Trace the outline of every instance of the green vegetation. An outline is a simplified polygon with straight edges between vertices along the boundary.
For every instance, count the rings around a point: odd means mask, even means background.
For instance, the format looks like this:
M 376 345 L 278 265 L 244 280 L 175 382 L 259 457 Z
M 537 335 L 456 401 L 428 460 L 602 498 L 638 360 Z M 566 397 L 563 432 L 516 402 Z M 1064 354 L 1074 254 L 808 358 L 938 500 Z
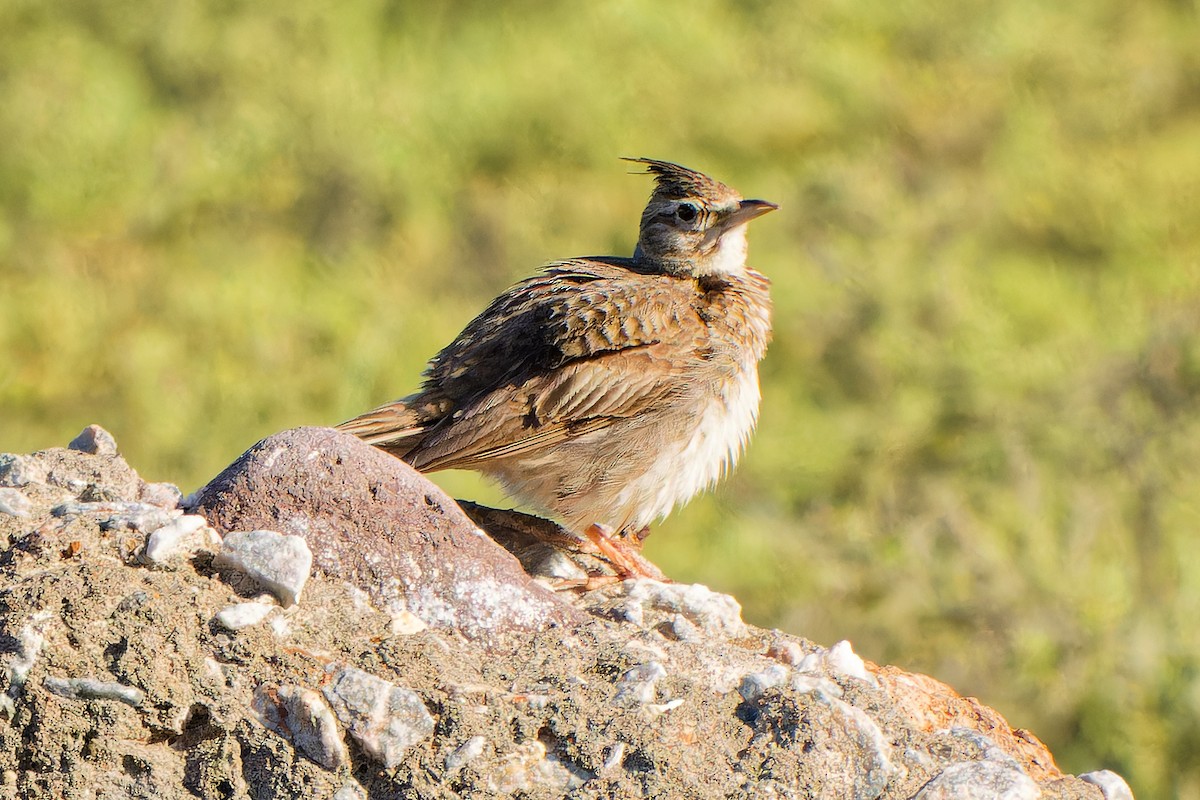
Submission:
M 333 423 L 415 388 L 420 367 L 496 292 L 556 256 L 630 251 L 649 180 L 628 176 L 620 155 L 662 156 L 706 171 L 783 209 L 752 226 L 752 261 L 775 280 L 778 332 L 765 366 L 761 431 L 734 479 L 658 528 L 647 550 L 671 575 L 738 594 L 750 619 L 829 643 L 847 637 L 864 656 L 930 673 L 983 700 L 1048 742 L 1065 770 L 1118 769 L 1142 799 L 1200 797 L 1200 15 L 1195 0 L 1048 2 L 620 2 L 591 4 L 315 2 L 4 2 L 0 12 L 0 450 L 21 451 L 63 444 L 88 422 L 107 426 L 143 475 L 195 489 L 260 437 L 293 425 Z M 438 476 L 459 495 L 500 501 L 471 475 Z

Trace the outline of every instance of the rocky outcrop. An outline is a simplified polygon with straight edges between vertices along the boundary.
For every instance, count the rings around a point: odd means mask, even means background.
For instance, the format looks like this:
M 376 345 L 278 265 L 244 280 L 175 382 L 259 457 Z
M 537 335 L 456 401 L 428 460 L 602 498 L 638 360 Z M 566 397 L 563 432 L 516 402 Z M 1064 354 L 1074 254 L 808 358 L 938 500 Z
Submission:
M 299 429 L 263 440 L 185 504 L 170 485 L 146 483 L 118 456 L 112 437 L 93 427 L 64 448 L 0 459 L 0 797 L 280 798 L 628 797 L 967 798 L 1128 798 L 1128 787 L 1111 772 L 1064 776 L 1036 737 L 1010 728 L 997 713 L 929 678 L 863 662 L 845 642 L 826 648 L 797 637 L 744 624 L 736 601 L 701 587 L 644 580 L 612 581 L 598 589 L 553 591 L 526 571 L 563 578 L 597 565 L 534 530 L 544 523 L 513 516 L 506 525 L 474 506 L 469 518 L 449 497 L 404 464 L 331 429 Z M 475 526 L 489 523 L 519 561 Z

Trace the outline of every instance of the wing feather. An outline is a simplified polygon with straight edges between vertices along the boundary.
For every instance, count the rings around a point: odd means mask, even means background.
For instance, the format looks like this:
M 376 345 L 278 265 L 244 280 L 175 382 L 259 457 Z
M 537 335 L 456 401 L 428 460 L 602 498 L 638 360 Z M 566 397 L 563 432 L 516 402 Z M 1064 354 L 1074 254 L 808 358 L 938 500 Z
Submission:
M 537 376 L 516 387 L 508 387 L 489 394 L 482 402 L 456 419 L 448 420 L 426 434 L 411 462 L 416 468 L 430 470 L 474 467 L 496 459 L 528 454 L 567 439 L 601 431 L 613 424 L 659 407 L 683 389 L 680 374 L 686 367 L 667 359 L 668 345 L 659 344 L 603 354 L 592 359 L 573 362 L 552 373 Z M 494 413 L 502 405 L 509 413 Z
M 430 362 L 422 391 L 343 423 L 339 428 L 396 454 L 422 470 L 470 467 L 533 452 L 573 437 L 593 433 L 658 406 L 688 385 L 685 373 L 698 354 L 703 323 L 694 304 L 694 292 L 680 291 L 679 277 L 639 272 L 631 261 L 621 259 L 578 259 L 551 265 L 544 272 L 515 285 L 499 297 Z

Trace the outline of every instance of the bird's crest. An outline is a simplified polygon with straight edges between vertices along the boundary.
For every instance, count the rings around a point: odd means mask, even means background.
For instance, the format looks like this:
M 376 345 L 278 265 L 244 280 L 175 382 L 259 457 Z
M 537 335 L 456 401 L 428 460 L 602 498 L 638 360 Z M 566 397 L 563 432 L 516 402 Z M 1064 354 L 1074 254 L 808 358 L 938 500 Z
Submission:
M 655 176 L 656 184 L 655 194 L 668 199 L 679 199 L 695 197 L 712 197 L 716 198 L 741 197 L 734 190 L 722 183 L 713 179 L 708 176 L 675 163 L 647 158 L 631 158 L 627 157 L 622 160 L 646 165 L 646 172 Z

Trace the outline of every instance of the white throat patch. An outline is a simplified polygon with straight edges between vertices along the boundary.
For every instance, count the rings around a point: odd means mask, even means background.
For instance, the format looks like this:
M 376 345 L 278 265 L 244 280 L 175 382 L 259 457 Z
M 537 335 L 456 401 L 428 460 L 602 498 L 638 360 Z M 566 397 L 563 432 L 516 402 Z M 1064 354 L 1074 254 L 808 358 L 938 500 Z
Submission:
M 711 256 L 707 259 L 706 272 L 713 274 L 739 274 L 744 272 L 748 253 L 747 230 L 747 224 L 742 224 L 723 233 L 718 240 L 717 247 Z

